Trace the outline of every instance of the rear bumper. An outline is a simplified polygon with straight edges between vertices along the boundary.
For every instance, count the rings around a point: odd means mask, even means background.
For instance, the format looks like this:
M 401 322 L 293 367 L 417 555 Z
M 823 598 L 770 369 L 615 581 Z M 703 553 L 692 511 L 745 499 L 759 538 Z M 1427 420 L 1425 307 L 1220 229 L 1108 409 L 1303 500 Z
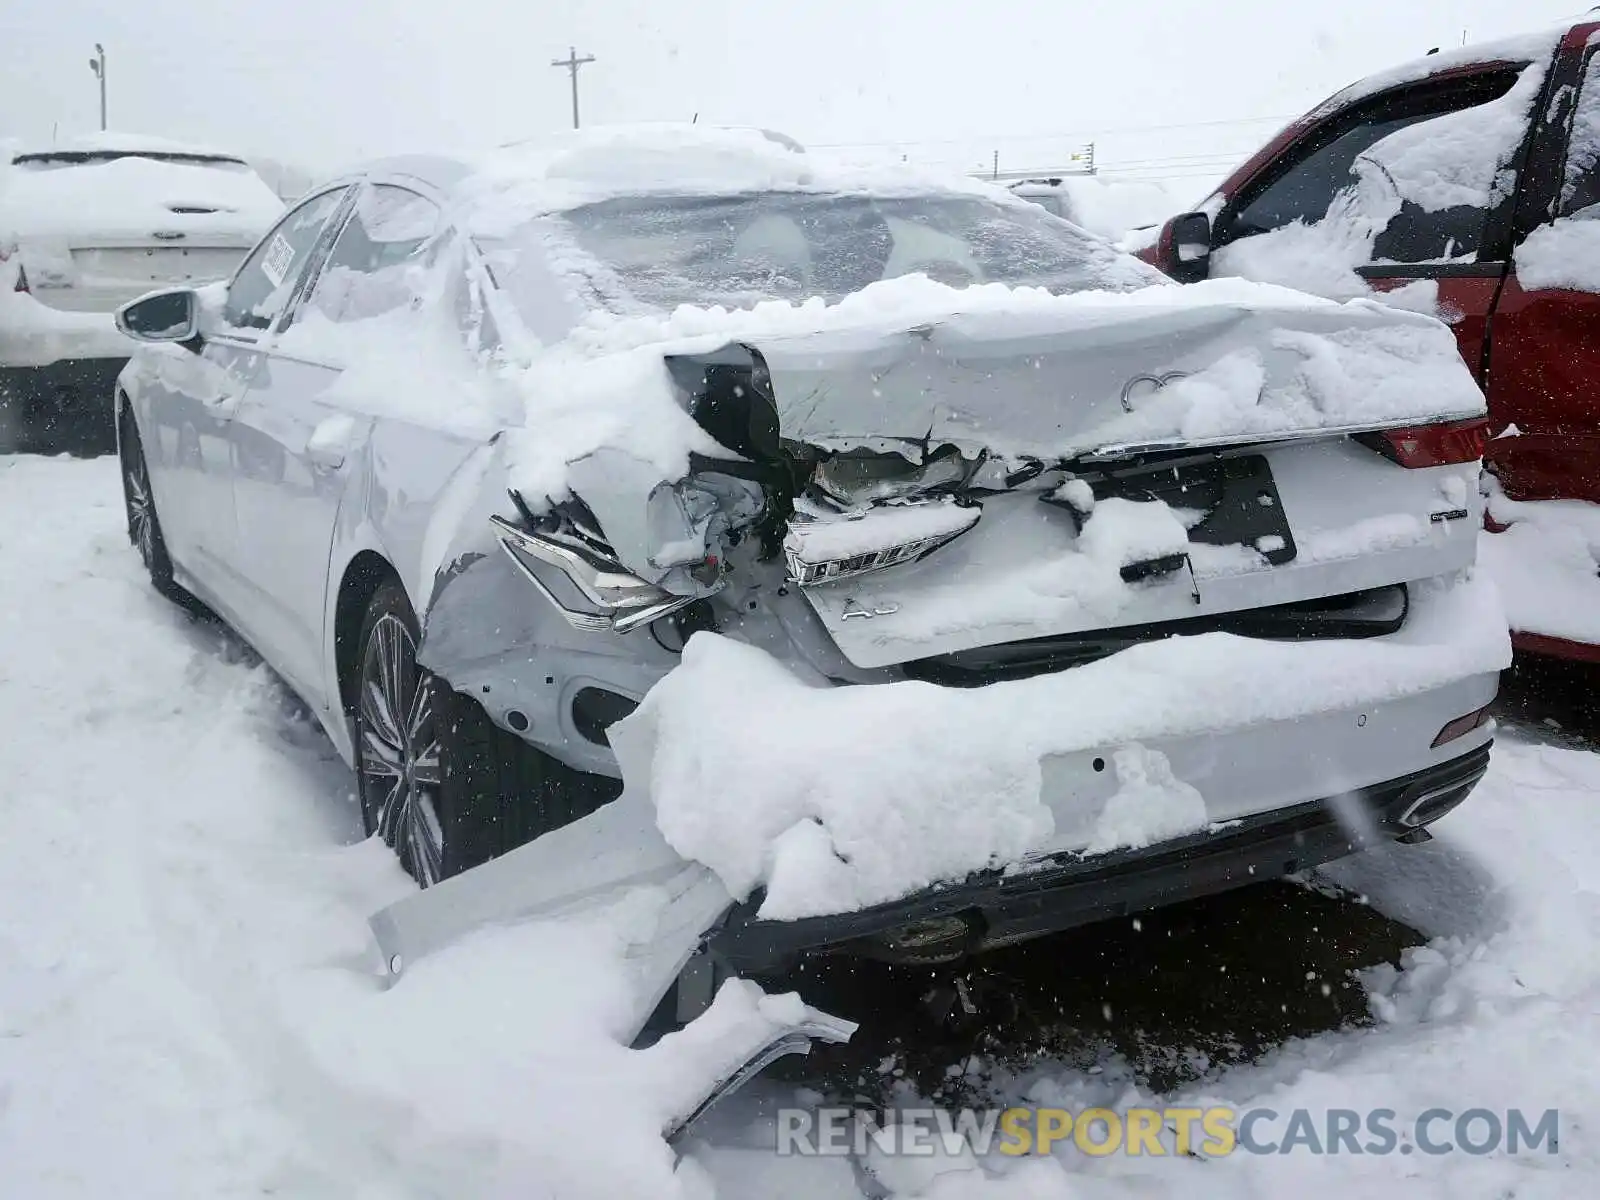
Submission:
M 69 453 L 85 455 L 112 453 L 115 449 L 113 398 L 116 379 L 128 361 L 126 357 L 67 359 L 38 367 L 0 367 L 0 453 Z
M 938 961 L 1134 913 L 1309 869 L 1426 826 L 1460 804 L 1486 772 L 1491 749 L 1487 743 L 1447 761 L 1352 793 L 1371 814 L 1371 825 L 1360 832 L 1346 826 L 1338 814 L 1350 808 L 1344 795 L 1302 803 L 1147 847 L 1092 856 L 1060 855 L 1023 873 L 985 872 L 959 884 L 929 890 L 907 899 L 846 914 L 783 922 L 756 920 L 759 897 L 733 909 L 710 940 L 711 951 L 736 972 L 760 974 L 818 953 L 842 952 L 900 961 Z M 942 930 L 951 934 L 941 942 L 930 941 Z

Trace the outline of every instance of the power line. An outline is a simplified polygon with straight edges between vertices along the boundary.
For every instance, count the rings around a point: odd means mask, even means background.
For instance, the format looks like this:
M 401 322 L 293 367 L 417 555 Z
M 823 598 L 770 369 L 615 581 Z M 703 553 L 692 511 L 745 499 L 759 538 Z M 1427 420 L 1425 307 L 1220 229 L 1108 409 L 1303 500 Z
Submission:
M 1232 162 L 1241 161 L 1255 151 L 1251 149 L 1237 152 L 1225 151 L 1209 154 L 1174 156 L 1160 156 L 1143 159 L 1118 160 L 1101 169 L 1154 166 L 1208 165 L 1217 162 Z
M 807 143 L 816 149 L 856 149 L 1005 144 L 1080 139 L 1091 134 L 1097 137 L 1140 133 L 1288 122 L 1295 116 L 1262 116 L 1255 117 L 1106 129 L 1081 129 L 1073 131 L 1033 134 L 973 135 L 969 137 L 941 139 L 836 143 Z

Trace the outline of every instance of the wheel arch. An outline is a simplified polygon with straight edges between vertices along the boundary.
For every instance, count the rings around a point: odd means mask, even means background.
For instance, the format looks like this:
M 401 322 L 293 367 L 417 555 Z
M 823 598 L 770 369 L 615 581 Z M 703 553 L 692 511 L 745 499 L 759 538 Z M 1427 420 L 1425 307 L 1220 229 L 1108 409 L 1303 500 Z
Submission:
M 129 429 L 142 442 L 134 406 L 125 387 L 119 379 L 113 389 L 113 425 L 118 455 L 121 455 L 125 434 Z
M 360 649 L 358 643 L 363 619 L 373 596 L 385 582 L 402 583 L 400 574 L 386 558 L 375 550 L 367 548 L 359 551 L 349 560 L 342 573 L 333 609 L 332 650 L 336 693 L 346 726 L 353 706 L 352 688 L 355 668 Z

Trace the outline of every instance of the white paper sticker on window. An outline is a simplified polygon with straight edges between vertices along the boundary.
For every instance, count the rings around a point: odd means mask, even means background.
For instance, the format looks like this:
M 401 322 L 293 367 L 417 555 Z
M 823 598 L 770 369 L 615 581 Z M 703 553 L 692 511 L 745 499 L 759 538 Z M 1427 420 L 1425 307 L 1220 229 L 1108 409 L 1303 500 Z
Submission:
M 293 262 L 295 255 L 294 247 L 280 234 L 275 234 L 262 260 L 261 269 L 274 287 L 281 286 Z

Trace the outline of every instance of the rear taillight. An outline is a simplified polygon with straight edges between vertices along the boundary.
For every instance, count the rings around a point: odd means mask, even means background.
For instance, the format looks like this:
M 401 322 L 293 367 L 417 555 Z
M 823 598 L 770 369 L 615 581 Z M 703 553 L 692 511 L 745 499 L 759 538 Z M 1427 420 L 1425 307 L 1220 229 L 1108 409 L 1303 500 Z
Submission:
M 1481 459 L 1488 441 L 1489 425 L 1487 417 L 1425 425 L 1356 435 L 1356 440 L 1402 466 L 1414 469 L 1468 463 Z

